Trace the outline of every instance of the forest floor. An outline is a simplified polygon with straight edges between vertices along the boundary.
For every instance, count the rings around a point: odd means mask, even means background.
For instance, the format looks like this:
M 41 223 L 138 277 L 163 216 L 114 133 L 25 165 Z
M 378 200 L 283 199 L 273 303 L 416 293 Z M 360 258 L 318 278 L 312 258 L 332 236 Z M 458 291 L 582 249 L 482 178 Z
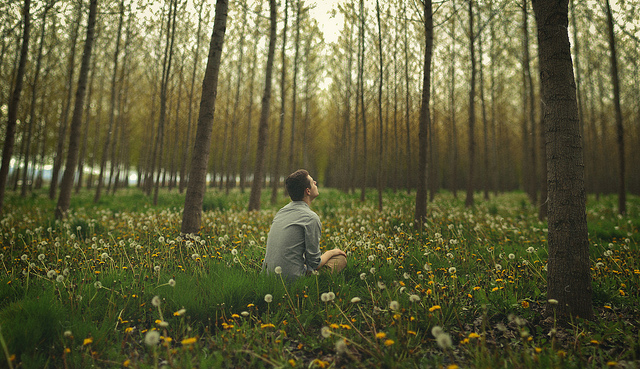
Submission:
M 414 194 L 388 192 L 384 196 L 384 211 L 378 211 L 373 189 L 363 204 L 356 196 L 325 188 L 311 206 L 323 220 L 322 249 L 340 248 L 348 252 L 348 266 L 342 273 L 313 275 L 290 282 L 260 272 L 269 228 L 276 211 L 289 201 L 281 196 L 278 204 L 268 205 L 266 190 L 261 212 L 247 212 L 248 195 L 234 189 L 229 195 L 210 189 L 205 198 L 201 234 L 192 237 L 179 234 L 185 195 L 162 190 L 157 207 L 139 189 L 131 188 L 104 197 L 94 205 L 91 192 L 84 190 L 73 197 L 69 216 L 63 221 L 54 221 L 54 203 L 43 190 L 23 199 L 9 192 L 0 228 L 2 274 L 0 278 L 0 367 L 25 368 L 219 368 L 281 367 L 328 368 L 524 368 L 598 368 L 607 367 L 635 368 L 640 367 L 640 198 L 630 195 L 627 216 L 615 213 L 615 196 L 589 197 L 587 210 L 595 319 L 557 320 L 546 297 L 546 223 L 537 219 L 537 210 L 522 193 L 504 193 L 484 201 L 478 194 L 475 207 L 465 209 L 463 199 L 442 191 L 429 206 L 425 231 L 416 230 L 413 223 Z

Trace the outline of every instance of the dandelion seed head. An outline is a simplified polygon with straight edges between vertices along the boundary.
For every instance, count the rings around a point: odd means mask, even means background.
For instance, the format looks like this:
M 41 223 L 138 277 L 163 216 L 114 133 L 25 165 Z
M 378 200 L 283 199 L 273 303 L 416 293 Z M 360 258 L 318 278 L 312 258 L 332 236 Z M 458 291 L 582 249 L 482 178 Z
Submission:
M 56 274 L 55 270 L 49 270 L 47 273 L 47 278 L 52 279 Z
M 274 297 L 270 294 L 266 294 L 264 297 L 265 302 L 270 303 L 272 302 L 273 298 Z
M 385 283 L 381 281 L 379 281 L 378 280 L 377 285 L 380 290 L 384 290 L 386 287 Z
M 495 264 L 495 268 L 497 272 L 498 271 L 502 270 L 502 268 L 501 264 Z
M 22 262 L 23 261 L 27 261 L 28 260 L 28 256 L 25 254 L 24 253 L 21 257 Z
M 448 270 L 449 273 L 451 274 L 455 274 L 457 270 L 455 267 L 450 267 Z
M 409 298 L 410 302 L 415 303 L 415 302 L 419 302 L 421 299 L 418 295 L 414 294 L 410 295 Z
M 159 307 L 161 303 L 160 297 L 156 295 L 156 296 L 153 297 L 151 301 L 152 305 L 156 307 Z
M 439 326 L 433 326 L 431 330 L 432 335 L 435 337 L 436 337 L 444 333 L 444 330 Z
M 238 250 L 234 248 L 234 249 L 231 250 L 232 255 L 236 256 L 238 254 Z
M 282 268 L 281 266 L 277 266 L 274 270 L 277 275 L 278 273 L 278 275 L 282 274 Z
M 360 277 L 361 280 L 365 280 L 367 275 L 365 274 L 367 273 L 362 273 L 361 272 Z
M 160 335 L 158 331 L 154 330 L 150 330 L 146 333 L 144 341 L 147 346 L 154 346 L 158 344 L 159 343 Z
M 511 252 L 508 256 L 508 257 L 510 260 L 514 260 L 515 259 L 515 255 L 512 253 Z
M 400 306 L 398 302 L 398 301 L 394 301 L 396 300 L 390 302 L 389 306 L 391 310 L 396 311 L 400 309 Z
M 60 283 L 64 281 L 64 279 L 65 279 L 63 275 L 58 275 L 56 278 L 56 282 Z
M 361 298 L 357 297 L 353 297 L 351 300 L 351 303 L 357 303 L 361 302 Z
M 102 288 L 102 283 L 100 281 L 96 281 L 95 283 L 94 281 L 94 286 L 97 290 L 98 289 Z
M 436 336 L 436 341 L 438 345 L 439 346 L 444 349 L 446 349 L 452 347 L 452 341 L 450 335 L 446 333 L 439 334 L 441 335 Z
M 347 352 L 347 344 L 345 339 L 341 338 L 342 339 L 337 340 L 335 344 L 335 349 L 338 354 L 343 354 Z
M 168 284 L 169 286 L 174 287 L 175 287 L 176 283 L 177 282 L 173 279 L 169 279 Z
M 329 327 L 325 326 L 324 325 L 321 329 L 321 334 L 323 338 L 329 338 L 331 334 L 331 331 Z
M 39 254 L 38 256 L 38 260 L 40 261 L 44 261 L 45 257 L 45 255 L 43 254 Z

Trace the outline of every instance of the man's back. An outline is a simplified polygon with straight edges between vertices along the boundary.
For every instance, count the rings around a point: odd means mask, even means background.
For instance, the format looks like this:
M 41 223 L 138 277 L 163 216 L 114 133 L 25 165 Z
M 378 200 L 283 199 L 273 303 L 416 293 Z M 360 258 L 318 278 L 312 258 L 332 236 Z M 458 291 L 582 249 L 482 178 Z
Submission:
M 262 269 L 271 272 L 279 265 L 282 269 L 282 274 L 287 277 L 298 277 L 303 275 L 309 270 L 315 270 L 320 265 L 321 255 L 319 244 L 321 233 L 321 223 L 317 214 L 311 210 L 308 204 L 303 201 L 292 201 L 280 210 L 275 216 L 268 235 L 266 253 Z

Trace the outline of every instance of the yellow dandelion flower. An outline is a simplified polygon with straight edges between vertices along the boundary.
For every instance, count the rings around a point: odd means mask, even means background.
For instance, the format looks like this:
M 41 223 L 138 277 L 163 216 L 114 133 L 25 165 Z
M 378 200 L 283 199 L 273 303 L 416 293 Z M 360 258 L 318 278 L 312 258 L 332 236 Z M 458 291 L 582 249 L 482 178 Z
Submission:
M 521 302 L 521 306 L 526 309 L 529 308 L 530 305 L 528 301 L 524 300 Z
M 414 331 L 410 330 L 407 331 L 408 334 L 416 336 L 418 334 Z
M 430 312 L 432 312 L 436 310 L 440 310 L 441 308 L 441 306 L 439 305 L 435 305 L 430 308 L 429 309 Z
M 615 361 L 609 361 L 608 363 L 607 361 L 607 366 L 614 367 L 612 366 L 616 366 L 619 364 Z
M 458 369 L 459 367 L 459 366 L 455 364 L 450 364 L 452 365 L 448 365 L 447 368 L 448 369 Z
M 197 342 L 197 337 L 190 337 L 192 338 L 187 338 L 181 341 L 181 344 L 184 346 L 193 344 Z
M 566 352 L 562 350 L 559 350 L 557 353 L 558 356 L 564 358 L 566 356 Z
M 478 286 L 476 286 L 472 289 L 475 291 L 479 290 L 482 288 Z
M 542 352 L 542 349 L 538 347 L 536 347 L 533 349 L 537 352 L 535 353 L 539 353 Z
M 133 332 L 133 327 L 128 327 L 125 329 L 125 333 L 129 334 L 129 333 Z
M 384 345 L 386 346 L 390 346 L 394 344 L 396 342 L 390 339 L 386 339 L 388 340 L 385 340 Z
M 315 359 L 312 363 L 323 369 L 327 367 L 329 364 L 329 362 L 318 359 Z
M 495 292 L 496 291 L 500 289 L 498 287 L 494 287 L 491 291 L 491 292 Z
M 341 327 L 337 324 L 333 323 L 334 324 L 330 324 L 330 328 L 335 329 L 337 329 Z
M 290 367 L 295 367 L 296 363 L 294 359 L 289 359 L 288 363 L 292 366 Z
M 378 332 L 376 335 L 377 340 L 378 339 L 381 339 L 386 338 L 386 333 L 382 332 Z
M 468 338 L 480 338 L 480 335 L 474 332 L 473 332 L 469 334 Z
M 68 348 L 65 348 L 64 351 L 65 354 L 67 354 L 71 352 L 72 351 Z
M 271 323 L 266 323 L 268 324 L 261 324 L 261 329 L 271 328 L 275 328 L 275 325 Z
M 595 340 L 591 340 L 590 343 L 595 345 L 599 345 L 599 341 Z
M 232 316 L 231 316 L 233 319 L 237 319 L 241 317 L 237 314 L 232 314 Z
M 90 344 L 94 341 L 93 340 L 90 336 L 89 338 L 85 338 L 83 341 L 83 346 L 85 346 Z

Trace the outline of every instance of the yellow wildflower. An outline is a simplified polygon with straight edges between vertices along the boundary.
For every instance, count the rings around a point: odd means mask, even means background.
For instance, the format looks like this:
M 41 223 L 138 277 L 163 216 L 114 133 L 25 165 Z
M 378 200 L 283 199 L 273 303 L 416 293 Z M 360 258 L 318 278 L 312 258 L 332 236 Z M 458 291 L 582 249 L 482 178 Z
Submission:
M 385 339 L 384 345 L 386 346 L 390 346 L 394 344 L 396 342 L 392 341 L 394 340 L 388 339 L 386 341 Z
M 90 344 L 94 341 L 93 340 L 90 336 L 89 338 L 85 338 L 83 342 L 83 346 L 85 346 Z
M 187 338 L 181 341 L 181 343 L 183 346 L 190 345 L 196 343 L 197 339 L 197 337 L 190 337 L 192 338 Z
M 440 310 L 441 308 L 441 306 L 439 305 L 435 305 L 430 308 L 429 309 L 430 312 L 432 312 L 436 310 Z
M 386 338 L 386 333 L 382 332 L 378 332 L 376 335 L 377 340 L 378 339 L 381 339 Z

